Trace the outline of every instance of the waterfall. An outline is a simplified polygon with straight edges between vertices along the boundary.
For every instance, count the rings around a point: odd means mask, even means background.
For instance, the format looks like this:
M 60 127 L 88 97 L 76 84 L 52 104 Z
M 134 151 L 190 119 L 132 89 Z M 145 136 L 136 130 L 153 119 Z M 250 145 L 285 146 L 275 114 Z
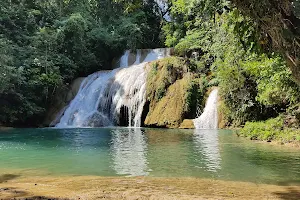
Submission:
M 117 61 L 113 66 L 113 68 L 122 68 L 127 67 L 133 65 L 139 64 L 143 62 L 148 62 L 160 59 L 171 55 L 171 48 L 159 48 L 157 49 L 137 49 L 136 52 L 132 52 L 129 50 L 125 51 L 125 52 Z
M 117 67 L 127 67 L 128 65 L 128 59 L 130 52 L 130 50 L 129 50 L 125 51 L 125 52 L 122 56 L 119 61 L 119 66 Z
M 151 50 L 138 50 L 135 54 L 127 50 L 118 62 L 119 67 L 113 70 L 101 71 L 91 74 L 83 81 L 77 94 L 71 102 L 56 126 L 60 128 L 71 127 L 95 127 L 119 125 L 134 127 L 140 127 L 143 108 L 146 100 L 146 70 L 144 69 L 147 62 L 159 59 L 170 55 L 170 49 L 155 49 Z M 128 66 L 134 55 L 135 59 L 132 66 L 128 67 Z
M 210 94 L 208 98 L 203 112 L 200 117 L 193 120 L 195 128 L 198 129 L 217 129 L 218 127 L 218 118 L 217 105 L 218 93 L 218 89 L 214 89 Z

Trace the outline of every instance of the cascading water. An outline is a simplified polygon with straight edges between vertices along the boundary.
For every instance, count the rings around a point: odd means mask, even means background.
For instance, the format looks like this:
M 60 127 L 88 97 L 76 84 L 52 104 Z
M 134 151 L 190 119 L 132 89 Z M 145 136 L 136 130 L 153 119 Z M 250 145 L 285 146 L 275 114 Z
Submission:
M 129 61 L 129 57 L 133 55 L 128 51 L 119 59 L 119 68 L 109 71 L 102 71 L 91 74 L 81 84 L 79 92 L 71 102 L 69 106 L 64 113 L 56 127 L 62 128 L 67 127 L 94 127 L 118 125 L 140 127 L 143 108 L 146 100 L 145 98 L 146 92 L 146 72 L 144 68 L 147 62 L 159 59 L 170 55 L 170 49 L 156 49 L 152 50 L 143 50 L 148 53 L 146 54 L 139 49 L 135 55 L 134 65 L 127 68 Z
M 160 48 L 156 49 L 137 49 L 134 53 L 129 50 L 125 51 L 125 52 L 122 57 L 118 60 L 114 66 L 114 68 L 120 68 L 127 67 L 133 65 L 139 64 L 143 62 L 148 62 L 163 58 L 171 55 L 171 49 L 169 48 Z
M 208 98 L 203 112 L 200 117 L 193 120 L 195 128 L 198 129 L 217 129 L 218 127 L 218 116 L 217 107 L 218 93 L 218 89 L 214 89 L 210 94 Z

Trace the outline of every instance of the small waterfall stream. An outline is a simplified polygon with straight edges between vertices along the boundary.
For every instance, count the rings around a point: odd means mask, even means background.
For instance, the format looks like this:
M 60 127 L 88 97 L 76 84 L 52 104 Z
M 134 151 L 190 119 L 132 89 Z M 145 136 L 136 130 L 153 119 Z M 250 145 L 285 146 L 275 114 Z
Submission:
M 56 126 L 60 128 L 71 127 L 96 127 L 118 125 L 134 127 L 140 127 L 143 108 L 146 100 L 145 98 L 146 92 L 146 75 L 145 66 L 147 62 L 163 58 L 170 55 L 170 49 L 155 49 L 151 50 L 139 50 L 134 54 L 127 50 L 118 63 L 118 69 L 97 72 L 90 75 L 83 81 L 77 94 L 71 102 Z M 130 64 L 130 59 L 133 64 L 132 66 L 128 67 Z M 135 58 L 133 63 L 131 58 Z
M 217 109 L 218 93 L 218 89 L 214 89 L 210 94 L 206 102 L 205 109 L 204 107 L 204 111 L 201 115 L 201 116 L 193 120 L 195 128 L 198 129 L 217 129 L 218 127 L 218 114 Z

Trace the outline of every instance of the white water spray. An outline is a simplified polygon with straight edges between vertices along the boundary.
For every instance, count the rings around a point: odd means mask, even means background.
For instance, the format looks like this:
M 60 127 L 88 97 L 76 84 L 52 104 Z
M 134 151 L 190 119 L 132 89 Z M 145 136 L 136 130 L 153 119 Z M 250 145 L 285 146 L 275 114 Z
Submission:
M 139 64 L 143 62 L 148 62 L 164 58 L 171 55 L 171 49 L 169 48 L 160 48 L 156 49 L 137 49 L 136 52 L 132 52 L 129 50 L 125 51 L 125 52 L 121 57 L 116 63 L 114 66 L 114 68 L 122 68 L 130 66 Z
M 217 105 L 218 93 L 218 89 L 214 89 L 210 94 L 208 98 L 205 106 L 204 111 L 201 115 L 201 116 L 193 120 L 195 128 L 198 129 L 217 129 L 218 127 L 218 118 Z
M 129 61 L 129 57 L 133 55 L 128 51 L 119 59 L 119 68 L 109 71 L 102 71 L 91 74 L 81 84 L 79 92 L 71 102 L 69 106 L 64 113 L 56 127 L 62 128 L 69 127 L 92 127 L 109 126 L 121 124 L 126 126 L 140 127 L 143 108 L 146 100 L 145 98 L 146 92 L 146 72 L 144 68 L 147 62 L 159 59 L 170 55 L 170 49 L 155 49 L 151 50 L 138 50 L 135 56 L 134 65 L 127 68 Z M 144 59 L 142 59 L 142 51 L 144 51 Z M 144 62 L 140 64 L 141 60 Z

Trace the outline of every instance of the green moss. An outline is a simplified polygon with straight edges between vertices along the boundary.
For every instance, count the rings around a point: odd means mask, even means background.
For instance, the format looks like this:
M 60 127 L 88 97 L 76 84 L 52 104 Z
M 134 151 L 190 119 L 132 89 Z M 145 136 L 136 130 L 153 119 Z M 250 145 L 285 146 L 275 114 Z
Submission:
M 155 100 L 158 101 L 165 96 L 166 88 L 165 90 L 165 85 L 163 84 L 164 85 L 160 85 L 157 89 L 155 95 Z
M 150 101 L 150 109 L 145 121 L 145 125 L 159 127 L 178 128 L 182 122 L 184 118 L 185 92 L 188 85 L 188 81 L 184 78 L 177 81 L 168 88 L 165 95 L 158 101 Z
M 183 59 L 176 57 L 171 57 L 163 59 L 153 62 L 150 65 L 150 70 L 148 74 L 147 81 L 147 97 L 151 100 L 159 101 L 165 94 L 168 87 L 172 84 L 178 79 L 182 78 L 184 70 L 185 63 Z
M 169 57 L 151 63 L 148 68 L 147 85 L 147 100 L 150 102 L 149 111 L 146 117 L 145 125 L 152 126 L 178 128 L 185 118 L 194 118 L 196 115 L 196 109 L 199 103 L 201 104 L 208 84 L 206 78 L 200 74 L 190 69 L 192 64 L 183 58 L 175 57 Z
M 287 143 L 295 141 L 300 141 L 300 131 L 299 129 L 291 128 L 286 127 L 285 122 L 285 117 L 283 116 L 279 116 L 279 117 L 267 120 L 268 121 L 254 122 L 247 122 L 244 127 L 240 130 L 239 135 L 245 137 L 249 138 L 252 140 L 273 141 L 271 140 L 279 141 L 285 143 Z
M 151 69 L 149 73 L 148 77 L 151 78 L 157 75 L 158 69 L 158 62 L 153 62 L 151 65 Z
M 186 89 L 185 96 L 185 108 L 186 116 L 190 118 L 194 118 L 196 117 L 196 113 L 195 112 L 200 105 L 201 110 L 202 110 L 204 106 L 204 102 L 202 101 L 206 92 L 207 86 L 207 82 L 206 77 L 202 77 L 200 78 L 194 78 L 189 81 L 187 91 Z

